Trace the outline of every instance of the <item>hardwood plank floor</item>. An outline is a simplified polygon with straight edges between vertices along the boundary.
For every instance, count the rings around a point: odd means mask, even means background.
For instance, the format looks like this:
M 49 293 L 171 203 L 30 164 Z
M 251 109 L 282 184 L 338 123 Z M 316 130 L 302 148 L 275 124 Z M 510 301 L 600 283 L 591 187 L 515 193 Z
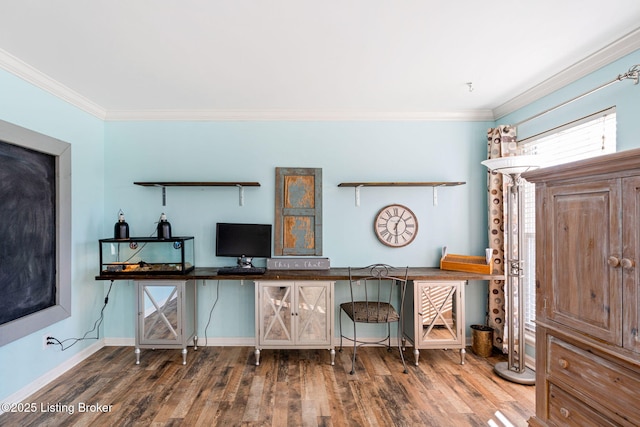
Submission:
M 419 366 L 409 365 L 409 373 L 404 375 L 397 351 L 387 352 L 383 347 L 365 347 L 358 350 L 356 374 L 350 375 L 352 349 L 336 352 L 336 365 L 330 367 L 328 350 L 262 350 L 260 366 L 255 366 L 252 347 L 201 347 L 196 351 L 190 349 L 186 366 L 181 364 L 182 356 L 178 350 L 142 350 L 141 365 L 136 365 L 132 347 L 105 347 L 27 399 L 34 412 L 6 413 L 0 416 L 0 426 L 268 426 L 470 426 L 505 425 L 495 413 L 501 414 L 514 426 L 527 426 L 526 420 L 535 413 L 534 387 L 510 383 L 492 374 L 493 365 L 504 358 L 501 354 L 481 359 L 468 350 L 465 365 L 460 365 L 458 351 L 421 350 Z M 408 361 L 413 361 L 413 356 L 408 348 Z

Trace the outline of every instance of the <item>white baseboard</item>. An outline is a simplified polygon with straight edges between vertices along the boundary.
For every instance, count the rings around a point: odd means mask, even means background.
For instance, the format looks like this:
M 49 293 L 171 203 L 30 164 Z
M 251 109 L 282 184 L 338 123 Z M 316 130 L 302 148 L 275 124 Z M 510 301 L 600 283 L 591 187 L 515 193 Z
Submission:
M 211 346 L 240 346 L 242 347 L 247 346 L 251 347 L 255 346 L 255 337 L 230 337 L 226 338 L 214 337 L 208 337 L 205 341 L 205 337 L 198 336 L 198 342 L 197 340 L 198 347 Z M 128 346 L 132 347 L 135 346 L 135 338 L 104 338 L 104 346 Z M 192 346 L 194 342 L 190 342 L 189 346 Z
M 133 347 L 135 344 L 135 338 L 119 338 L 115 337 L 117 338 L 105 338 L 104 341 L 104 345 L 107 346 L 121 346 L 125 347 L 129 346 Z
M 198 346 L 218 346 L 223 347 L 230 346 L 251 347 L 255 347 L 256 341 L 255 337 L 215 337 L 217 338 L 207 337 L 205 341 L 205 337 L 199 336 L 198 339 Z
M 74 367 L 99 350 L 104 347 L 104 340 L 100 340 L 76 354 L 21 389 L 4 399 L 3 398 L 3 403 L 18 403 L 23 401 L 34 393 Z M 0 410 L 1 415 L 4 411 Z

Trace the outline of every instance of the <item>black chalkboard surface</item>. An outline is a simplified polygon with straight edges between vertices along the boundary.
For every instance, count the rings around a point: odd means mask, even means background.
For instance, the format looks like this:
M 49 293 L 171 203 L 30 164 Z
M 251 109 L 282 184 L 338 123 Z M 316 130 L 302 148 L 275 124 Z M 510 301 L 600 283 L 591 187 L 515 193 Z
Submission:
M 56 156 L 32 150 L 0 141 L 0 325 L 52 306 L 56 303 Z

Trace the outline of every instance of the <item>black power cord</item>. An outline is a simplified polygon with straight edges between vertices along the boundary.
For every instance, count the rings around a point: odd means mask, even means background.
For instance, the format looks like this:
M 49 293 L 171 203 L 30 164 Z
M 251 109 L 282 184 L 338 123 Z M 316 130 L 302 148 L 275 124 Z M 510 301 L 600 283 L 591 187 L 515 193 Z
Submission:
M 99 329 L 104 319 L 104 311 L 108 303 L 109 296 L 114 282 L 112 279 L 106 296 L 104 300 L 104 304 L 100 312 L 100 316 L 94 323 L 93 328 L 85 333 L 81 338 L 69 338 L 61 341 L 56 338 L 51 336 L 47 336 L 47 345 L 59 345 L 62 352 L 68 349 L 77 343 L 77 342 L 89 339 L 99 339 Z M 87 337 L 87 335 L 96 330 L 96 337 Z M 67 345 L 64 344 L 69 341 L 73 342 Z
M 209 313 L 209 315 L 207 323 L 205 327 L 204 333 L 205 339 L 205 347 L 208 346 L 207 330 L 211 322 L 213 312 L 218 302 L 220 290 L 220 280 L 217 281 L 216 292 L 216 297 Z

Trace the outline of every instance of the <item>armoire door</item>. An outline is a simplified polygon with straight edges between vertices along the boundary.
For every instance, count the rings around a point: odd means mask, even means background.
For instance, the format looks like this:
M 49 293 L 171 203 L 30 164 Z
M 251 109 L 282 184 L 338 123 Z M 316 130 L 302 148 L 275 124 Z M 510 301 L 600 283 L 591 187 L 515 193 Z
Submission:
M 543 301 L 545 313 L 548 319 L 578 330 L 583 333 L 618 346 L 622 346 L 622 269 L 617 266 L 622 258 L 621 224 L 622 220 L 621 184 L 619 179 L 597 181 L 550 186 L 546 203 L 546 229 L 540 231 L 546 233 L 548 261 L 551 265 L 545 266 L 551 271 Z
M 620 268 L 623 272 L 623 291 L 627 309 L 624 310 L 623 329 L 623 347 L 640 354 L 640 340 L 639 336 L 640 322 L 640 270 L 638 266 L 640 251 L 640 177 L 623 178 L 623 251 Z

